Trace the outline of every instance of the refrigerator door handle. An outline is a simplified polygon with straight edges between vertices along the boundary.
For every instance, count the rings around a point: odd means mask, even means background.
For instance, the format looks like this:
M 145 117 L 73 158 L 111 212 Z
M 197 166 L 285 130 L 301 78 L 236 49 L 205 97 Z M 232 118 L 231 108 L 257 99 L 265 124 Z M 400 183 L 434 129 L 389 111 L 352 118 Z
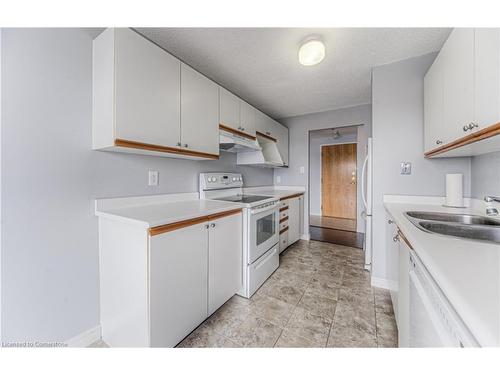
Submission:
M 365 192 L 365 188 L 367 188 L 367 180 L 365 184 L 365 174 L 369 156 L 367 155 L 364 161 L 362 169 L 362 177 L 361 175 L 362 185 L 361 192 L 363 203 L 366 210 L 367 208 L 367 202 Z

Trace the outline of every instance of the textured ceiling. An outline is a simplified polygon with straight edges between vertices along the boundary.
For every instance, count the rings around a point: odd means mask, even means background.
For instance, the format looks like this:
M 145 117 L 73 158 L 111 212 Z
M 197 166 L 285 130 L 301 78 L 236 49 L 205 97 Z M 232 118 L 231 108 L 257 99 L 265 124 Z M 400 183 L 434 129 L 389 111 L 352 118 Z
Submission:
M 138 31 L 193 67 L 276 119 L 367 103 L 371 103 L 371 68 L 377 66 L 439 50 L 452 29 L 428 28 L 333 28 L 315 29 L 293 28 L 137 28 Z M 326 44 L 326 57 L 319 65 L 308 67 L 300 66 L 297 57 L 299 44 L 310 35 L 318 35 Z

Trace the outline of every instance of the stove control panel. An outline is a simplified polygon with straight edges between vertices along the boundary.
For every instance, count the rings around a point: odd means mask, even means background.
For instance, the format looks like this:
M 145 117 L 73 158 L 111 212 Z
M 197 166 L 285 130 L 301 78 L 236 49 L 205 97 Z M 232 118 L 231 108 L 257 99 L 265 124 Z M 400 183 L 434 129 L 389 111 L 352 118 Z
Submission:
M 241 174 L 235 173 L 200 173 L 200 191 L 207 190 L 211 190 L 229 188 L 239 188 L 243 186 L 243 179 Z

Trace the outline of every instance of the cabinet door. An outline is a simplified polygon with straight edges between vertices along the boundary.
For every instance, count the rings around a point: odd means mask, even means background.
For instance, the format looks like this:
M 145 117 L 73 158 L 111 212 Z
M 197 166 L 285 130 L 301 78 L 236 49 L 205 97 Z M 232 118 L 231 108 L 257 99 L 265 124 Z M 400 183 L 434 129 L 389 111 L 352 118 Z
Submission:
M 391 298 L 393 304 L 396 321 L 398 320 L 398 302 L 399 280 L 399 244 L 395 240 L 397 233 L 397 227 L 390 216 L 386 214 L 386 230 L 385 234 L 387 261 L 387 274 L 389 282 L 389 287 Z
M 256 114 L 257 110 L 247 103 L 243 101 L 240 101 L 240 121 L 242 129 L 240 130 L 250 135 L 255 136 L 256 126 L 255 121 L 256 123 Z
M 213 313 L 237 292 L 242 286 L 243 253 L 242 242 L 242 213 L 215 220 L 210 222 L 209 239 L 209 252 L 208 304 L 208 311 L 209 315 Z
M 220 116 L 219 123 L 223 125 L 231 128 L 237 130 L 241 130 L 240 119 L 240 99 L 230 92 L 222 87 L 219 87 L 219 94 Z
M 181 139 L 182 147 L 188 150 L 218 155 L 219 153 L 219 101 L 218 86 L 210 80 L 185 64 L 181 64 Z
M 398 327 L 398 337 L 399 347 L 409 347 L 409 328 L 410 321 L 409 298 L 409 259 L 410 249 L 403 239 L 400 238 L 399 245 L 399 275 L 398 309 L 398 317 L 397 321 Z
M 294 243 L 300 239 L 300 203 L 299 198 L 294 198 L 289 200 L 288 199 L 289 211 L 288 209 L 289 215 L 289 222 L 288 227 L 289 225 L 288 236 L 288 246 Z
M 115 29 L 115 138 L 170 147 L 176 147 L 180 139 L 180 61 L 130 29 Z
M 475 56 L 474 67 L 475 65 L 474 82 L 474 121 L 478 126 L 469 132 L 473 132 L 494 124 L 499 122 L 500 96 L 499 90 L 500 86 L 500 33 L 499 29 L 485 28 L 477 28 L 475 31 L 475 47 L 474 52 Z
M 436 148 L 444 144 L 444 139 L 446 138 L 443 133 L 443 68 L 441 56 L 439 55 L 434 62 L 425 76 L 424 81 L 424 129 L 425 151 L 426 152 Z
M 150 279 L 150 344 L 154 347 L 173 347 L 178 343 L 195 328 L 207 317 L 208 243 L 208 231 L 206 227 L 206 223 L 194 225 L 162 234 L 150 237 L 150 255 L 149 259 Z
M 260 111 L 257 110 L 255 114 L 255 121 L 256 131 L 261 132 L 259 133 L 266 134 L 268 131 L 268 118 L 265 114 Z
M 288 166 L 288 154 L 289 156 L 288 148 L 289 142 L 288 144 L 289 139 L 288 134 L 288 128 L 275 121 L 274 123 L 274 127 L 276 136 L 275 137 L 277 140 L 277 145 L 278 151 L 279 151 L 283 161 L 284 165 Z
M 443 110 L 444 126 L 446 138 L 444 144 L 468 134 L 468 130 L 464 130 L 464 126 L 468 126 L 473 120 L 474 74 L 474 29 L 468 29 L 458 28 L 453 30 L 441 51 L 443 62 L 443 83 L 444 93 Z

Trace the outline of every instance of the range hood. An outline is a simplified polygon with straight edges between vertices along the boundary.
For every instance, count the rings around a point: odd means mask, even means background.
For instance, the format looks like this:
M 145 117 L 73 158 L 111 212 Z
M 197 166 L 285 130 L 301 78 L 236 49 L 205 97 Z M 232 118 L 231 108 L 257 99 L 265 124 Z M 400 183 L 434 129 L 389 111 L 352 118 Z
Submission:
M 239 153 L 237 156 L 237 165 L 248 165 L 266 167 L 274 168 L 275 167 L 279 167 L 284 165 L 283 161 L 277 147 L 276 141 L 261 136 L 257 133 L 257 141 L 261 149 L 257 151 L 246 152 L 244 153 Z
M 257 141 L 248 139 L 220 129 L 219 145 L 219 149 L 223 151 L 236 153 L 245 152 L 254 152 L 262 150 Z

